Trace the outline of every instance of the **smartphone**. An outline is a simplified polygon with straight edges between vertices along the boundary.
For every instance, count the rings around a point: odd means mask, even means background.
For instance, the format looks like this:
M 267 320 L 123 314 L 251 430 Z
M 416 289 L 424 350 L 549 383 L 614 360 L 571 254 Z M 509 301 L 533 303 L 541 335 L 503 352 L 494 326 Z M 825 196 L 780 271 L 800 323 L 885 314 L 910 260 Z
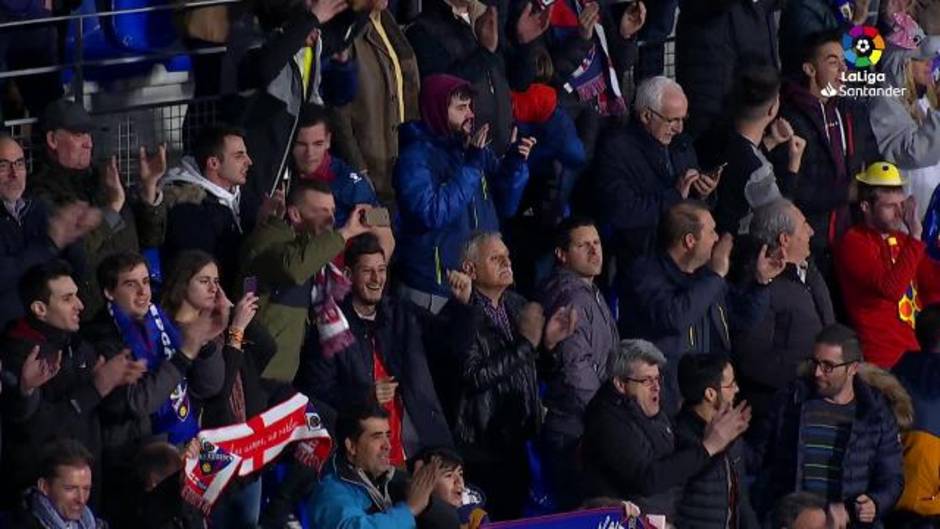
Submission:
M 243 294 L 251 293 L 253 294 L 257 294 L 257 276 L 248 276 L 243 281 Z
M 708 176 L 713 179 L 719 176 L 720 172 L 728 165 L 727 161 L 710 170 L 704 173 Z
M 383 207 L 376 208 L 373 208 L 364 212 L 364 217 L 363 222 L 369 226 L 378 227 L 389 227 L 391 224 L 390 214 L 388 209 Z

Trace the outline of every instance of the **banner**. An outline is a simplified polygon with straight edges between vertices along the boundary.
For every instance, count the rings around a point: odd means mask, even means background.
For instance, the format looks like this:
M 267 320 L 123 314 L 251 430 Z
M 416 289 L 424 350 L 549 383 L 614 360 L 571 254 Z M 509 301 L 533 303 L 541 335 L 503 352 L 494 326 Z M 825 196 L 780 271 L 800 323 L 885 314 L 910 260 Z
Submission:
M 317 414 L 305 395 L 298 393 L 289 399 L 250 419 L 244 423 L 211 430 L 201 431 L 197 436 L 199 447 L 198 458 L 187 458 L 185 462 L 185 480 L 182 493 L 183 498 L 208 515 L 213 505 L 234 475 L 245 476 L 262 469 L 280 455 L 290 442 L 300 441 L 296 446 L 295 457 L 301 464 L 319 469 L 329 456 L 332 446 L 332 441 Z
M 647 527 L 637 518 L 626 518 L 623 505 L 609 508 L 594 509 L 509 521 L 485 524 L 480 529 L 623 529 L 643 529 Z

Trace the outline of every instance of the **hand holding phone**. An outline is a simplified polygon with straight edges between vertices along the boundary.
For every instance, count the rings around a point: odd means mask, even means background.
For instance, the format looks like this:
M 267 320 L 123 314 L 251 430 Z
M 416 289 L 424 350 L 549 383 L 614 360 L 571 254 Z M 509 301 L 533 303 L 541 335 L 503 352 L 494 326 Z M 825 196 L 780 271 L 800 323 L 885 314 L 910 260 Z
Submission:
M 383 207 L 375 207 L 363 212 L 363 223 L 371 227 L 388 227 L 391 225 L 390 218 L 390 214 L 388 209 Z

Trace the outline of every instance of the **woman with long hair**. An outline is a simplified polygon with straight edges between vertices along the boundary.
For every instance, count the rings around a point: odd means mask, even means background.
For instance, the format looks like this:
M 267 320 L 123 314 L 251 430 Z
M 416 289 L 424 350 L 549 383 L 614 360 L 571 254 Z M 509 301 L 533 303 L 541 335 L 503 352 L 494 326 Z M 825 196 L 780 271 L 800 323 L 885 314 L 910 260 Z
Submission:
M 258 309 L 258 296 L 253 292 L 246 292 L 233 309 L 229 326 L 225 333 L 206 347 L 222 347 L 225 364 L 224 388 L 214 397 L 203 403 L 200 428 L 209 429 L 241 423 L 269 408 L 269 395 L 262 385 L 260 374 L 276 350 L 276 344 L 263 327 L 252 321 Z M 213 257 L 203 251 L 195 250 L 179 254 L 164 286 L 163 307 L 176 324 L 184 326 L 200 317 L 203 312 L 211 311 L 220 296 L 226 297 L 219 283 L 219 268 Z M 261 481 L 254 476 L 233 484 L 212 511 L 213 526 L 238 529 L 257 526 L 261 508 Z

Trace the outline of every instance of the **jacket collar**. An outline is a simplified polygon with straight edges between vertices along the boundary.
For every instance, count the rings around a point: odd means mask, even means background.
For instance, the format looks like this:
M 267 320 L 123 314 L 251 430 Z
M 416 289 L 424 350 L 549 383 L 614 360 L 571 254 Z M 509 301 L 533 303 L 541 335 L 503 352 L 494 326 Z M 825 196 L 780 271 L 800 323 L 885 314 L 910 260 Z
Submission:
M 858 374 L 854 379 L 853 386 L 855 394 L 856 412 L 856 420 L 867 418 L 869 414 L 873 413 L 875 407 L 879 405 L 877 398 L 878 390 L 873 387 L 862 380 Z M 805 377 L 801 377 L 796 380 L 793 394 L 793 402 L 801 407 L 809 400 L 818 397 L 812 381 Z

